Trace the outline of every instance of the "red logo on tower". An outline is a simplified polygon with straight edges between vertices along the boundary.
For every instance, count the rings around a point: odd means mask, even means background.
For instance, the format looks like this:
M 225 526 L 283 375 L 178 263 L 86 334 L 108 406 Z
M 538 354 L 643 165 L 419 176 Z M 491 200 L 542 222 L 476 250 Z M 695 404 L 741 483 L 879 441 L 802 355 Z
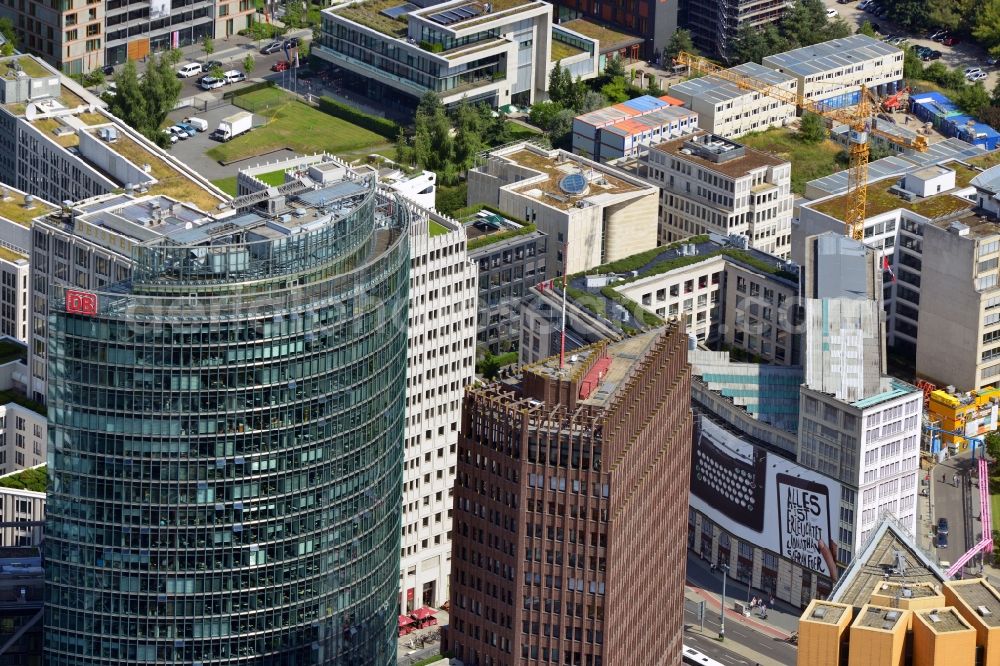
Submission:
M 97 315 L 97 296 L 93 293 L 75 290 L 66 290 L 65 294 L 66 302 L 66 312 L 88 315 Z

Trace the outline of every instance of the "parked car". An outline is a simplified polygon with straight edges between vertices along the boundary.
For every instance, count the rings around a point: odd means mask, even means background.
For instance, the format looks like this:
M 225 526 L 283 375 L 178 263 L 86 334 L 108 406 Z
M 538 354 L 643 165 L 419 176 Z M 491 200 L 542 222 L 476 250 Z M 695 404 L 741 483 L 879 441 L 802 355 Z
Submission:
M 224 79 L 225 83 L 230 84 L 246 81 L 247 77 L 246 77 L 245 73 L 235 70 L 229 70 L 224 73 Z
M 971 82 L 975 82 L 984 80 L 988 78 L 988 74 L 981 71 L 976 73 L 969 75 L 965 78 Z
M 936 548 L 948 548 L 948 533 L 938 533 L 936 539 Z
M 287 61 L 278 61 L 271 67 L 271 71 L 278 72 L 282 72 L 288 70 L 291 64 Z
M 939 32 L 931 39 L 936 42 L 941 42 L 948 37 L 949 37 L 949 33 L 946 31 L 942 32 Z
M 919 57 L 923 57 L 931 52 L 931 49 L 928 47 L 920 45 L 915 45 L 911 47 L 914 53 Z
M 180 127 L 176 125 L 170 127 L 166 130 L 171 133 L 181 140 L 185 140 L 189 137 L 188 133 Z
M 837 18 L 838 14 L 836 10 L 831 8 L 826 11 L 826 14 L 827 18 Z
M 203 119 L 196 117 L 184 118 L 184 124 L 190 125 L 200 132 L 207 131 L 208 127 L 208 122 Z
M 299 37 L 292 37 L 285 40 L 283 44 L 283 48 L 293 48 L 299 45 Z
M 938 519 L 937 528 L 937 534 L 949 534 L 949 522 L 946 517 L 942 517 Z
M 222 68 L 224 64 L 220 61 L 208 61 L 202 65 L 202 73 L 210 73 L 213 69 L 218 68 Z
M 175 143 L 179 140 L 177 135 L 168 129 L 164 129 L 163 132 L 165 136 L 167 136 L 171 144 Z
M 200 87 L 205 90 L 211 90 L 219 88 L 226 84 L 223 79 L 218 79 L 214 77 L 209 76 L 200 83 Z
M 966 77 L 972 74 L 978 73 L 983 70 L 979 67 L 968 67 L 963 72 Z
M 858 8 L 863 10 L 864 9 L 874 2 L 874 0 L 861 0 L 861 1 L 858 6 Z
M 927 38 L 932 40 L 936 40 L 940 37 L 942 37 L 947 34 L 947 30 L 943 29 L 935 29 L 928 34 Z
M 877 2 L 871 1 L 866 4 L 863 8 L 866 12 L 870 13 L 874 13 L 874 12 L 879 6 Z
M 889 11 L 887 6 L 881 6 L 873 13 L 878 17 L 885 17 Z
M 181 78 L 187 78 L 202 73 L 202 65 L 199 63 L 188 63 L 177 68 L 177 76 Z
M 107 77 L 111 76 L 113 75 L 115 70 L 113 65 L 106 65 L 102 70 L 103 74 Z
M 263 55 L 267 55 L 275 53 L 282 49 L 282 41 L 273 41 L 262 48 L 259 52 Z
M 984 61 L 986 65 L 991 66 L 995 66 L 1000 62 L 1000 58 L 993 56 L 988 56 Z
M 879 24 L 873 23 L 871 25 L 873 30 L 878 34 L 881 34 L 881 27 Z
M 953 46 L 959 44 L 960 40 L 958 36 L 950 35 L 943 40 L 942 39 L 942 44 L 946 46 Z
M 189 123 L 183 122 L 179 122 L 174 126 L 178 127 L 183 131 L 189 136 L 194 137 L 198 132 L 198 128 L 194 125 Z
M 932 50 L 929 55 L 924 59 L 929 60 L 939 60 L 942 56 L 942 52 L 938 50 Z

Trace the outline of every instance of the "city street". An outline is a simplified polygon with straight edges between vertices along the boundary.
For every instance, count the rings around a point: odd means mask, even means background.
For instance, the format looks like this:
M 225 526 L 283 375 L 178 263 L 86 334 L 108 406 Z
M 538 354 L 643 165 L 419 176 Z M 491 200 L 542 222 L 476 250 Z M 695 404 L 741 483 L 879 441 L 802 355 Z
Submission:
M 967 451 L 958 456 L 949 458 L 934 467 L 931 474 L 933 509 L 933 526 L 943 517 L 949 520 L 948 547 L 936 549 L 939 561 L 953 562 L 981 539 L 981 528 L 978 491 L 978 472 L 971 452 Z

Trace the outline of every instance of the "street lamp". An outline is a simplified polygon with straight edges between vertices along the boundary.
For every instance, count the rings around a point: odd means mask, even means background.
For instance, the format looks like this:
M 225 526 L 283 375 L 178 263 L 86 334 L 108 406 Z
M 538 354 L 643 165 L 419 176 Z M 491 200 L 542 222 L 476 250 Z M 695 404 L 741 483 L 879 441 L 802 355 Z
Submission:
M 722 590 L 722 597 L 720 611 L 720 621 L 719 640 L 722 641 L 725 639 L 725 617 L 726 595 L 726 583 L 728 576 L 729 566 L 723 563 L 720 568 L 723 573 Z

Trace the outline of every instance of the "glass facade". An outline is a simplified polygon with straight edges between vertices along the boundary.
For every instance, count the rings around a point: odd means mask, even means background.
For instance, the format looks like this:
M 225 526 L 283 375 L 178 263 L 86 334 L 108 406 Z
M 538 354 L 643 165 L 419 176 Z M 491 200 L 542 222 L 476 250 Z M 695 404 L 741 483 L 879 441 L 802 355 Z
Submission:
M 215 222 L 209 238 L 193 243 L 155 241 L 135 252 L 132 280 L 97 295 L 96 314 L 68 313 L 63 288 L 53 287 L 48 329 L 49 473 L 46 536 L 45 662 L 50 666 L 95 666 L 128 664 L 395 665 L 409 274 L 408 211 L 369 186 L 351 205 L 279 239 L 252 233 L 239 222 Z

